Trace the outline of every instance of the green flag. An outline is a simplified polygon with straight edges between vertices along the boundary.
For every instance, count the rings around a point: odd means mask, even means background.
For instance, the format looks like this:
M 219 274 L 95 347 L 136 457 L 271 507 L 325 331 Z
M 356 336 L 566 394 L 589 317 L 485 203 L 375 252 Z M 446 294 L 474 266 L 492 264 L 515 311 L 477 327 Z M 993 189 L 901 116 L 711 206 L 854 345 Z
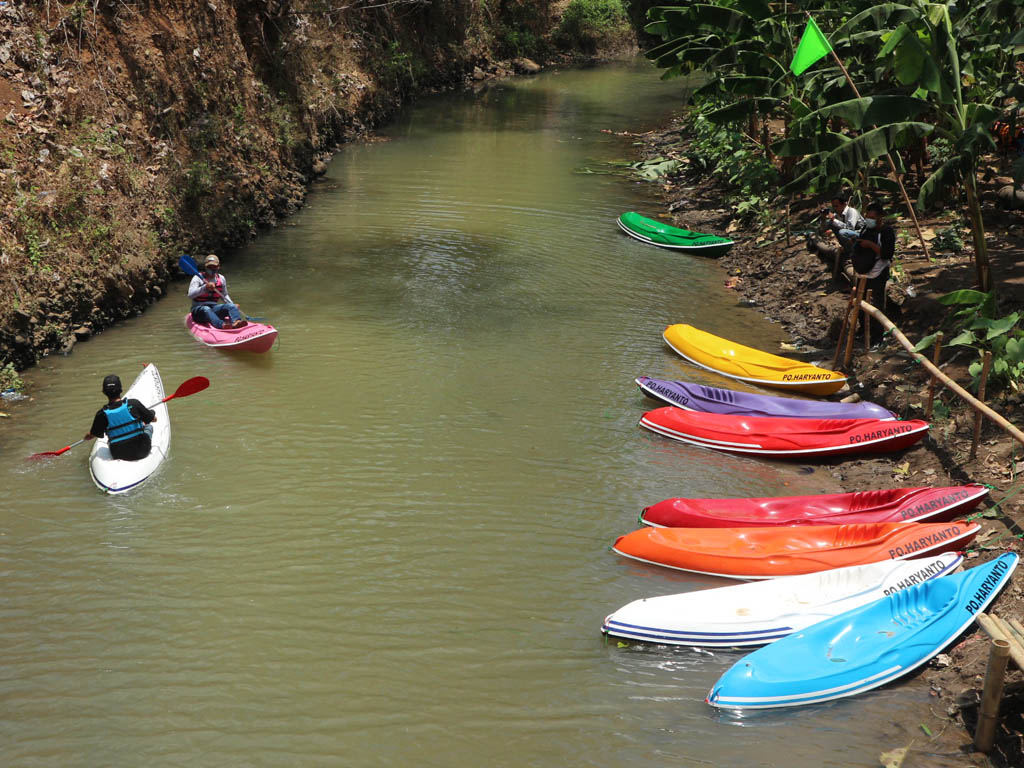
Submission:
M 816 24 L 812 17 L 808 17 L 808 23 L 800 40 L 790 66 L 791 71 L 796 75 L 801 74 L 823 57 L 832 52 L 832 49 L 824 35 Z

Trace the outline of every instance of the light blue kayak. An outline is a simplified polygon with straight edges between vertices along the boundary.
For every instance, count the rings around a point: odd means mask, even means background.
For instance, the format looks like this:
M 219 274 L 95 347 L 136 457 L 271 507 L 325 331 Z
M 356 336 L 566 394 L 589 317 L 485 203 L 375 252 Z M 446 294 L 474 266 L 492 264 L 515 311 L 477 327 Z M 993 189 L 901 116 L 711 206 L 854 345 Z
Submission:
M 916 669 L 941 651 L 972 623 L 976 615 L 987 607 L 1010 578 L 1018 562 L 1018 555 L 1010 553 L 964 572 L 934 579 L 813 625 L 743 657 L 724 673 L 708 694 L 707 702 L 714 707 L 744 709 L 801 706 L 855 695 L 883 685 Z

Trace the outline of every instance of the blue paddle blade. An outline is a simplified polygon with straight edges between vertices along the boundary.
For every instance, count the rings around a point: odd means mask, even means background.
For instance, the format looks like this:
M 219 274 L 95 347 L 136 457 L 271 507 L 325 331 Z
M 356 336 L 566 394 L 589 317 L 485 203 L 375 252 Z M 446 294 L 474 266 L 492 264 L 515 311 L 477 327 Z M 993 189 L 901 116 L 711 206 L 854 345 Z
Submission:
M 178 264 L 180 269 L 184 272 L 193 276 L 200 276 L 201 272 L 193 259 L 187 254 L 183 254 L 179 259 Z

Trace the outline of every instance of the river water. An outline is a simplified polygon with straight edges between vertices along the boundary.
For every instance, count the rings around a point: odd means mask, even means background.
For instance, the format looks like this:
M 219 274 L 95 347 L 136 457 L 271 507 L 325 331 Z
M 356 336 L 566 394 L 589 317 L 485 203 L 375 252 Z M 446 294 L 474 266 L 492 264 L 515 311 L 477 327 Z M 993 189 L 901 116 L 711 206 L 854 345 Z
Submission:
M 928 695 L 917 681 L 829 705 L 743 717 L 719 714 L 702 702 L 708 689 L 738 654 L 618 645 L 598 632 L 604 615 L 635 598 L 727 583 L 624 562 L 607 549 L 616 537 L 633 529 L 641 507 L 670 496 L 812 493 L 836 490 L 827 470 L 728 457 L 665 440 L 635 426 L 647 402 L 632 384 L 638 374 L 714 382 L 667 351 L 660 334 L 668 323 L 688 322 L 765 349 L 776 349 L 783 332 L 754 311 L 737 307 L 719 264 L 647 247 L 619 233 L 614 218 L 625 209 L 655 214 L 654 188 L 615 176 L 575 172 L 632 157 L 629 135 L 657 126 L 679 103 L 679 84 L 663 83 L 646 64 L 627 62 L 592 70 L 556 72 L 424 100 L 381 133 L 386 140 L 344 148 L 297 217 L 223 262 L 231 293 L 247 313 L 266 317 L 281 329 L 280 343 L 267 355 L 219 353 L 196 344 L 183 330 L 185 281 L 173 286 L 180 294 L 27 373 L 34 402 L 4 405 L 0 534 L 0 738 L 5 766 L 621 766 L 874 766 L 881 750 L 907 744 Z M 129 380 L 144 361 L 157 363 L 169 393 L 190 376 L 208 376 L 209 390 L 171 403 L 171 457 L 149 484 L 123 497 L 103 497 L 88 479 L 86 445 L 46 462 L 23 462 L 29 453 L 60 448 L 87 431 L 107 372 Z

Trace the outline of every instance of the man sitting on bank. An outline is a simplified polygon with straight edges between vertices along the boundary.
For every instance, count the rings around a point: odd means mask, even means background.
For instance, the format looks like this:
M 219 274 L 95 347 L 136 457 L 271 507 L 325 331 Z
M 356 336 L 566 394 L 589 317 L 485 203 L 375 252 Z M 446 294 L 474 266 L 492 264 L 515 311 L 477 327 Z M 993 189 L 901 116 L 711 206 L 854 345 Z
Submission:
M 855 240 L 863 226 L 863 220 L 860 214 L 856 209 L 849 205 L 847 196 L 843 194 L 836 194 L 830 201 L 832 210 L 826 212 L 826 227 L 833 232 L 844 251 L 845 256 L 849 257 Z
M 226 288 L 226 279 L 219 273 L 220 259 L 214 254 L 209 254 L 204 261 L 203 274 L 194 276 L 189 284 L 188 295 L 192 302 L 191 316 L 196 323 L 212 326 L 219 329 L 230 329 L 245 326 L 247 322 L 236 304 L 231 301 Z
M 135 461 L 145 458 L 150 452 L 153 428 L 151 424 L 157 421 L 156 414 L 136 399 L 121 399 L 122 387 L 121 381 L 117 375 L 112 374 L 103 378 L 102 391 L 108 398 L 108 404 L 96 413 L 90 431 L 85 434 L 84 439 L 89 440 L 107 435 L 111 456 L 116 460 Z

